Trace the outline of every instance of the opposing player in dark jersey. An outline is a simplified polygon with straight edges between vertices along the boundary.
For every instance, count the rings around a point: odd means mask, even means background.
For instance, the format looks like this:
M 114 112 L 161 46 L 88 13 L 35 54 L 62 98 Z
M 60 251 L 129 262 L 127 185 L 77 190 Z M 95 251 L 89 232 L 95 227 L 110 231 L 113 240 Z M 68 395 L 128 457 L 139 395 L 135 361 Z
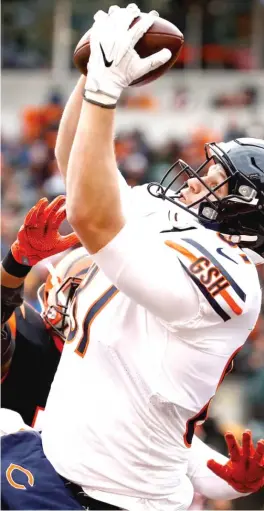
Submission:
M 2 407 L 10 409 L 19 413 L 26 424 L 35 426 L 40 429 L 40 412 L 44 409 L 52 381 L 60 358 L 68 322 L 68 307 L 75 290 L 89 267 L 90 261 L 85 249 L 79 248 L 67 253 L 54 269 L 50 264 L 50 271 L 46 283 L 39 289 L 39 297 L 42 308 L 41 315 L 23 300 L 23 283 L 25 278 L 32 266 L 41 260 L 70 248 L 79 241 L 74 233 L 64 237 L 60 235 L 59 228 L 65 217 L 65 197 L 59 196 L 50 205 L 46 199 L 42 199 L 29 211 L 14 243 L 2 263 L 1 270 L 2 284 L 1 288 L 2 302 L 2 357 L 1 361 L 2 371 Z

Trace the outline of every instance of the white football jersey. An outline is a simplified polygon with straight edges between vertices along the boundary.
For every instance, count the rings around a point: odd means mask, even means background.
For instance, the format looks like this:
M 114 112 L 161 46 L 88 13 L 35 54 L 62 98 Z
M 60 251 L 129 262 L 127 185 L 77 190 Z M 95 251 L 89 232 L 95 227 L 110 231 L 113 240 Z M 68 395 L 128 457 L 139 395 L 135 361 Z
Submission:
M 205 419 L 210 401 L 223 377 L 229 369 L 233 356 L 244 343 L 254 326 L 260 311 L 261 291 L 255 266 L 239 247 L 230 245 L 223 236 L 204 228 L 188 214 L 175 207 L 178 217 L 178 229 L 172 231 L 168 218 L 168 205 L 150 196 L 144 186 L 126 190 L 125 211 L 128 223 L 109 244 L 93 256 L 94 264 L 77 291 L 72 310 L 71 328 L 48 399 L 43 430 L 43 444 L 45 453 L 59 474 L 82 486 L 85 492 L 94 498 L 130 510 L 172 510 L 188 508 L 192 501 L 193 489 L 187 474 L 188 459 L 195 425 Z

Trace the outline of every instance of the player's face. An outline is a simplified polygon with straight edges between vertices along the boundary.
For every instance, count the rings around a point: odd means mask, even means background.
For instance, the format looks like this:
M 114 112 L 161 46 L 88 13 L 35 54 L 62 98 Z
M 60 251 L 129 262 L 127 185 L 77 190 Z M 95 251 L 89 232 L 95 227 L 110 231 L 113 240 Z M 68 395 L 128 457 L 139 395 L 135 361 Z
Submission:
M 188 205 L 200 200 L 208 194 L 207 188 L 196 178 L 190 178 L 187 182 L 187 186 L 181 190 L 181 196 L 179 200 L 185 204 Z M 225 171 L 222 165 L 220 163 L 209 166 L 207 175 L 202 177 L 202 181 L 207 184 L 210 188 L 214 188 L 218 186 L 226 180 L 227 176 Z M 215 191 L 216 195 L 220 198 L 222 198 L 228 195 L 228 183 L 224 183 L 219 189 Z M 210 200 L 215 200 L 214 195 L 209 196 Z

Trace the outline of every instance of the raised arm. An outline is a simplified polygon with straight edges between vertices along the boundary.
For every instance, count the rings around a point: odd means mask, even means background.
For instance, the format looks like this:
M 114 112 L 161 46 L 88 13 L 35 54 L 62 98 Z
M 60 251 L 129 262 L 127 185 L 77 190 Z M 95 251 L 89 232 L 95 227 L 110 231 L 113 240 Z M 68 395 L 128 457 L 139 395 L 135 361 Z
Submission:
M 24 281 L 32 266 L 45 258 L 63 251 L 73 246 L 80 241 L 74 233 L 67 236 L 61 236 L 59 232 L 59 226 L 66 217 L 65 204 L 65 196 L 60 196 L 55 199 L 50 204 L 46 198 L 40 199 L 36 205 L 32 207 L 26 216 L 25 220 L 18 233 L 16 241 L 12 245 L 8 253 L 3 260 L 1 264 L 1 359 L 2 378 L 6 376 L 14 351 L 14 341 L 8 322 L 16 308 L 20 306 L 23 302 Z
M 123 228 L 125 221 L 122 214 L 120 195 L 113 142 L 114 126 L 114 111 L 95 106 L 84 101 L 82 107 L 80 118 L 70 157 L 66 182 L 67 210 L 67 218 L 90 254 L 96 252 L 107 244 Z
M 32 207 L 26 216 L 24 222 L 19 231 L 16 240 L 12 245 L 8 253 L 3 260 L 1 264 L 1 303 L 2 307 L 1 314 L 1 321 L 2 325 L 8 320 L 15 308 L 21 304 L 23 300 L 23 284 L 26 277 L 33 266 L 41 260 L 63 251 L 71 247 L 79 242 L 77 236 L 73 233 L 67 236 L 62 237 L 59 232 L 59 227 L 66 215 L 65 206 L 65 196 L 60 196 L 55 199 L 50 204 L 46 198 L 40 199 L 36 205 Z
M 114 114 L 117 101 L 123 89 L 127 87 L 133 80 L 162 65 L 171 57 L 171 52 L 165 49 L 145 59 L 141 59 L 133 48 L 138 41 L 154 22 L 156 16 L 152 13 L 146 15 L 129 30 L 133 20 L 139 16 L 140 11 L 135 4 L 131 4 L 124 10 L 116 6 L 110 7 L 108 15 L 101 10 L 94 16 L 95 22 L 92 28 L 90 37 L 91 51 L 85 88 L 85 98 L 87 102 L 84 101 L 70 157 L 66 182 L 67 190 L 67 217 L 90 253 L 95 253 L 112 240 L 125 224 L 121 204 L 116 161 L 114 151 Z M 105 64 L 106 58 L 111 62 L 110 66 Z
M 64 178 L 66 180 L 67 171 L 70 153 L 78 124 L 83 100 L 83 93 L 86 76 L 81 76 L 78 81 L 67 102 L 63 113 L 58 132 L 55 150 L 55 154 L 61 174 Z
M 91 34 L 91 53 L 85 90 L 85 97 L 69 161 L 66 184 L 67 194 L 67 217 L 81 241 L 93 258 L 115 286 L 160 319 L 168 323 L 187 321 L 199 315 L 199 300 L 190 280 L 186 275 L 174 251 L 164 244 L 157 233 L 152 235 L 143 228 L 141 220 L 127 220 L 123 214 L 119 185 L 119 179 L 114 151 L 114 118 L 116 102 L 124 87 L 151 68 L 158 67 L 170 57 L 170 52 L 166 49 L 146 59 L 140 59 L 136 52 L 131 48 L 155 20 L 153 15 L 147 15 L 132 28 L 128 30 L 133 20 L 139 13 L 138 8 L 133 4 L 125 9 L 111 7 L 109 16 L 101 11 L 95 16 L 96 21 Z M 100 48 L 102 45 L 109 61 L 113 61 L 112 66 L 106 68 Z M 162 272 L 156 271 L 162 263 Z M 121 33 L 116 33 L 118 25 Z M 119 23 L 114 19 L 117 15 Z

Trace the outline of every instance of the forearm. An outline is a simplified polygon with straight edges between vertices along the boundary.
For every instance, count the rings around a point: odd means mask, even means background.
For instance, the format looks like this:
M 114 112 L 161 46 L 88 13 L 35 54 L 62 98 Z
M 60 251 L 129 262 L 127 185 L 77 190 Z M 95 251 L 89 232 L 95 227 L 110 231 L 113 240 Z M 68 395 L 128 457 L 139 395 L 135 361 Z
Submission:
M 16 241 L 12 246 L 7 254 L 3 259 L 0 265 L 1 283 L 1 325 L 3 326 L 10 317 L 15 309 L 23 303 L 24 281 L 27 275 L 31 271 L 31 266 L 20 263 L 15 258 L 13 254 L 19 251 L 17 249 L 18 242 Z
M 21 277 L 17 277 L 5 271 L 2 265 L 2 263 L 0 267 L 1 281 L 1 285 L 7 288 L 11 288 L 14 289 L 19 287 L 23 284 L 26 277 L 26 276 Z
M 7 255 L 4 258 L 0 265 L 1 283 L 1 325 L 3 325 L 9 318 L 17 306 L 20 306 L 23 302 L 23 287 L 24 281 L 32 266 L 21 264 L 15 259 L 11 248 Z
M 83 98 L 83 91 L 86 78 L 85 76 L 81 76 L 78 81 L 66 104 L 60 124 L 56 142 L 55 153 L 60 171 L 66 181 L 67 169 L 71 150 L 76 131 L 78 125 Z
M 23 297 L 24 289 L 23 285 L 25 277 L 21 278 L 14 277 L 6 272 L 1 265 L 1 325 L 2 327 L 10 317 L 15 309 L 23 303 Z
M 91 254 L 97 251 L 108 243 L 121 229 L 125 223 L 122 213 L 119 185 L 119 178 L 114 151 L 114 110 L 99 107 L 83 101 L 80 117 L 69 161 L 66 184 L 67 194 L 67 214 L 68 218 L 83 244 Z
M 245 496 L 246 494 L 237 492 L 225 481 L 213 473 L 207 466 L 207 461 L 212 458 L 222 464 L 228 463 L 228 458 L 219 453 L 205 444 L 194 435 L 188 466 L 188 475 L 193 485 L 195 492 L 199 493 L 205 497 L 212 499 L 225 499 L 230 500 Z
M 16 288 L 12 288 L 1 286 L 1 329 L 9 319 L 17 307 L 23 304 L 24 296 L 24 289 L 23 285 Z
M 97 252 L 111 241 L 120 231 L 125 224 L 122 212 L 119 184 L 119 179 L 114 152 L 114 113 L 116 104 L 123 90 L 136 79 L 161 66 L 171 58 L 171 51 L 164 49 L 144 59 L 140 59 L 139 55 L 133 49 L 136 44 L 154 23 L 156 14 L 151 14 L 136 23 L 134 27 L 128 30 L 134 20 L 140 15 L 140 11 L 135 4 L 131 4 L 125 9 L 121 9 L 117 6 L 112 6 L 109 10 L 109 15 L 100 10 L 94 17 L 95 22 L 90 33 L 90 43 L 91 53 L 89 59 L 87 79 L 85 83 L 85 97 L 88 102 L 83 102 L 81 113 L 70 156 L 66 179 L 67 199 L 67 218 L 90 254 Z M 106 43 L 104 48 L 101 42 Z

